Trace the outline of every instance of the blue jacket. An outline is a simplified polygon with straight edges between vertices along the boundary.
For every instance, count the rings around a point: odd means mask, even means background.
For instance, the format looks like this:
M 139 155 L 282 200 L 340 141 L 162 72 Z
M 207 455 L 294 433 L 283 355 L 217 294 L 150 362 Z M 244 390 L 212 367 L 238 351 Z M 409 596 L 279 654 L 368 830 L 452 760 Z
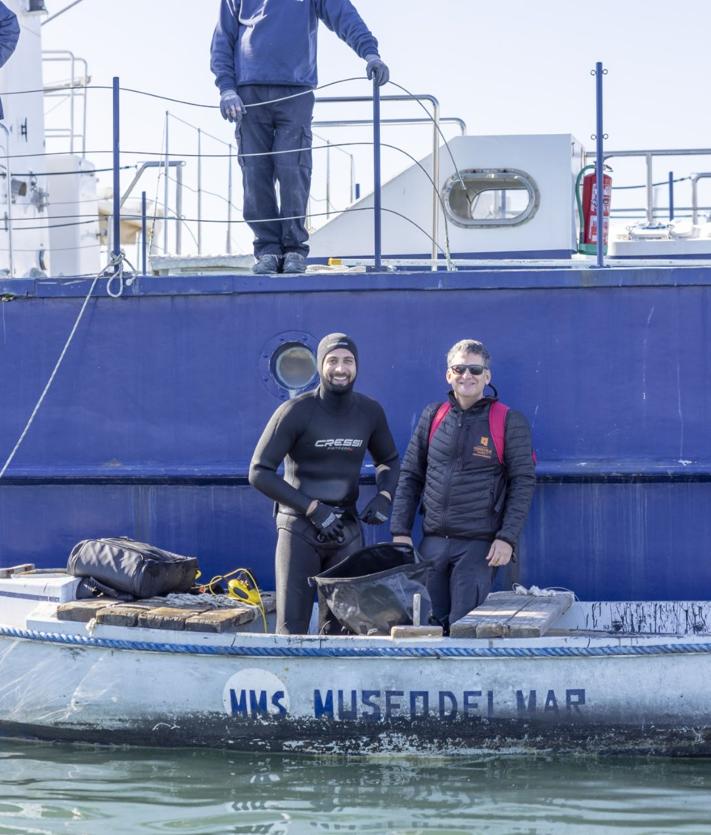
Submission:
M 242 85 L 295 85 L 315 88 L 317 84 L 317 32 L 320 19 L 362 58 L 378 54 L 378 43 L 349 0 L 221 0 L 220 17 L 213 36 L 211 51 L 211 68 L 216 78 L 216 84 L 221 93 Z
M 16 47 L 20 34 L 20 29 L 16 15 L 7 7 L 4 3 L 0 2 L 0 68 L 6 63 L 14 51 Z M 0 104 L 0 120 L 4 116 L 1 102 Z

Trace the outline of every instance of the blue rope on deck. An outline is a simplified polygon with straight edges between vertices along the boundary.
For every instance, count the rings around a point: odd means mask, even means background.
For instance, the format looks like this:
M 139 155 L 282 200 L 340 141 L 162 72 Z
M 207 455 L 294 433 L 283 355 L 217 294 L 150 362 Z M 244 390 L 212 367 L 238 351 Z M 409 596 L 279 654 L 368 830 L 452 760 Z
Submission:
M 485 658 L 590 657 L 635 656 L 670 654 L 711 654 L 711 644 L 668 644 L 584 647 L 561 646 L 557 647 L 463 647 L 451 646 L 429 647 L 329 647 L 325 646 L 309 647 L 232 645 L 228 646 L 181 644 L 99 638 L 88 636 L 43 632 L 0 626 L 0 637 L 6 637 L 62 645 L 102 649 L 196 655 L 250 657 L 359 658 Z

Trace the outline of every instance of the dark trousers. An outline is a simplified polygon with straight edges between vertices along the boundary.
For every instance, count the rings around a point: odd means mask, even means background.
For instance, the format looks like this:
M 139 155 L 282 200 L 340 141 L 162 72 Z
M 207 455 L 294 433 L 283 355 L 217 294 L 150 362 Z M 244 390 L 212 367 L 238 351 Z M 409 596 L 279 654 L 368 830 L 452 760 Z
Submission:
M 305 219 L 311 183 L 312 163 L 311 151 L 312 141 L 311 125 L 314 103 L 314 93 L 310 92 L 281 102 L 248 108 L 237 132 L 244 193 L 243 215 L 254 234 L 254 253 L 256 257 L 267 254 L 283 255 L 288 252 L 296 252 L 306 256 L 309 251 Z M 272 86 L 250 85 L 240 87 L 238 93 L 246 105 L 282 98 L 306 89 L 292 86 Z M 267 153 L 300 149 L 293 153 Z M 265 154 L 262 156 L 242 156 L 250 154 Z
M 316 529 L 306 518 L 279 513 L 277 517 L 277 541 L 275 559 L 277 623 L 276 631 L 280 634 L 307 634 L 313 607 L 314 591 L 308 584 L 308 579 L 332 567 L 363 546 L 361 526 L 357 519 L 344 519 L 345 525 L 344 539 L 342 543 L 323 543 L 318 541 Z M 337 631 L 335 621 L 325 603 L 319 599 L 319 631 L 327 633 Z
M 430 565 L 427 583 L 427 587 L 431 597 L 434 618 L 447 629 L 450 625 L 481 604 L 489 593 L 493 578 L 493 570 L 485 560 L 492 543 L 482 540 L 461 539 L 429 535 L 424 537 L 420 547 L 420 553 Z

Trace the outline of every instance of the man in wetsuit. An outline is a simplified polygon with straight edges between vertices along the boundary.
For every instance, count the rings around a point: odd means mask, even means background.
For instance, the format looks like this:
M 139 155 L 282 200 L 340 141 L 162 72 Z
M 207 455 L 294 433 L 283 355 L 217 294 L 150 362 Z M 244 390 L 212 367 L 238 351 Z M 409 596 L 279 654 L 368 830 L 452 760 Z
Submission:
M 380 86 L 389 80 L 388 68 L 379 56 L 377 39 L 372 35 L 350 0 L 221 0 L 220 12 L 211 47 L 211 65 L 221 97 L 220 106 L 222 117 L 236 125 L 244 192 L 244 218 L 254 234 L 255 274 L 304 273 L 309 250 L 305 218 L 311 182 L 311 125 L 314 102 L 313 89 L 317 87 L 317 34 L 320 21 L 336 33 L 366 64 L 366 75 Z
M 276 562 L 277 630 L 282 635 L 307 633 L 313 604 L 313 594 L 307 579 L 333 566 L 361 547 L 363 543 L 360 522 L 379 526 L 388 519 L 399 472 L 399 456 L 382 408 L 376 401 L 353 391 L 358 365 L 358 352 L 354 341 L 344 334 L 334 333 L 322 338 L 317 351 L 317 364 L 321 382 L 318 388 L 283 404 L 273 414 L 258 443 L 250 465 L 249 482 L 278 504 Z M 375 463 L 377 493 L 359 515 L 356 509 L 361 469 L 366 449 Z M 330 628 L 326 612 L 322 610 L 320 628 Z M 276 472 L 283 460 L 286 464 L 283 477 Z

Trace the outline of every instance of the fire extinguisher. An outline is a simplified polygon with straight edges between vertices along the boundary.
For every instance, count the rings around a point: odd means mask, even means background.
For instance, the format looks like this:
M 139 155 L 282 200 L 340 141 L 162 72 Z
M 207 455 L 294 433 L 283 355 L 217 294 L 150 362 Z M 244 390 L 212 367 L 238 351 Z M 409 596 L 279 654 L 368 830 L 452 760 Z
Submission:
M 595 254 L 597 250 L 598 233 L 597 224 L 597 204 L 598 192 L 596 179 L 595 165 L 589 165 L 582 168 L 576 179 L 575 190 L 580 222 L 580 230 L 578 252 L 586 254 Z M 608 166 L 604 166 L 603 177 L 603 241 L 604 251 L 607 252 L 612 184 L 612 178 L 608 172 L 613 170 Z M 581 180 L 582 182 L 582 198 L 580 191 Z

